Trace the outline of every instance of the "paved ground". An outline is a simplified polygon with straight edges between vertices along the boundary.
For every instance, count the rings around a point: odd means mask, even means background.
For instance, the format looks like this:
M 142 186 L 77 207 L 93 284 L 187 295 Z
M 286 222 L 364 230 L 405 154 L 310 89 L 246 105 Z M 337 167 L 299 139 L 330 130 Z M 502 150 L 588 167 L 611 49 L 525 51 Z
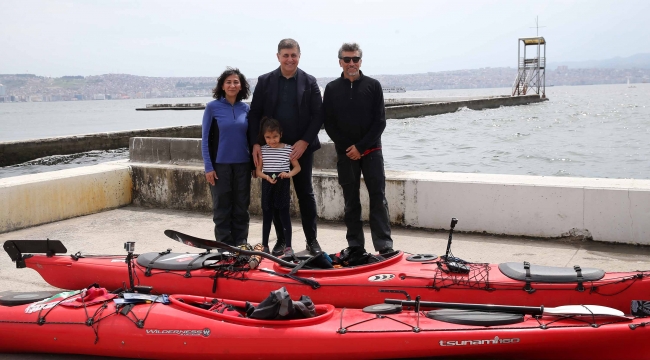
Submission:
M 137 253 L 163 250 L 170 248 L 178 252 L 195 252 L 195 249 L 171 240 L 163 234 L 164 230 L 171 229 L 199 237 L 211 239 L 213 235 L 211 214 L 157 209 L 149 209 L 130 206 L 119 209 L 57 222 L 7 233 L 0 234 L 0 242 L 18 239 L 53 239 L 62 241 L 70 254 L 79 251 L 88 254 L 125 254 L 122 243 L 135 240 Z M 463 225 L 472 219 L 460 219 L 453 240 L 452 251 L 455 256 L 471 261 L 496 263 L 510 261 L 527 261 L 540 265 L 596 267 L 611 271 L 650 270 L 650 247 L 605 244 L 591 241 L 535 239 L 462 233 Z M 393 228 L 394 248 L 413 253 L 425 253 L 444 254 L 448 237 L 448 231 L 432 231 L 404 228 Z M 32 269 L 17 269 L 8 256 L 0 254 L 0 291 L 25 291 L 54 289 L 46 283 Z M 342 223 L 319 222 L 318 239 L 325 252 L 333 253 L 345 248 L 345 227 Z M 11 359 L 81 359 L 86 357 L 43 355 L 22 355 L 0 354 L 0 360 Z M 298 222 L 293 222 L 294 237 L 293 244 L 298 255 L 305 254 L 302 230 Z M 260 218 L 252 218 L 249 236 L 251 244 L 261 241 L 262 222 Z M 366 229 L 366 249 L 372 249 L 368 227 Z M 270 241 L 275 241 L 273 233 Z
M 210 214 L 203 213 L 143 208 L 130 206 L 123 208 L 6 233 L 0 235 L 0 242 L 12 239 L 54 239 L 62 241 L 70 253 L 80 252 L 90 254 L 125 254 L 122 243 L 135 240 L 137 253 L 163 250 L 170 248 L 178 252 L 197 250 L 169 239 L 162 232 L 168 228 L 192 235 L 209 239 L 213 238 L 213 227 Z M 463 223 L 472 219 L 459 219 L 452 245 L 454 255 L 469 261 L 497 263 L 508 261 L 526 261 L 541 265 L 597 267 L 610 271 L 620 271 L 650 269 L 650 247 L 631 246 L 607 244 L 590 241 L 536 239 L 462 233 Z M 394 248 L 413 253 L 432 253 L 440 255 L 444 253 L 448 237 L 448 231 L 432 231 L 404 228 L 393 228 Z M 0 291 L 8 290 L 23 291 L 51 289 L 32 269 L 17 269 L 7 255 L 0 254 Z M 331 253 L 336 252 L 347 246 L 345 239 L 345 227 L 342 223 L 319 222 L 318 239 L 324 250 Z M 304 247 L 304 237 L 299 222 L 293 222 L 294 248 L 298 254 L 306 254 Z M 262 222 L 260 217 L 251 219 L 249 238 L 251 243 L 260 242 Z M 369 228 L 366 228 L 366 249 L 372 250 Z M 272 231 L 271 242 L 276 241 Z

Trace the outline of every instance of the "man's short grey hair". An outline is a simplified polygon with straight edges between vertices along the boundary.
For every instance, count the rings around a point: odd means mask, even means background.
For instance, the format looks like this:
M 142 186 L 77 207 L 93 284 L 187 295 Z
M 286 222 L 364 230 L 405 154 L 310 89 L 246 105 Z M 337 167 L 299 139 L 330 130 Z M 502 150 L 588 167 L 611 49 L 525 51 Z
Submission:
M 342 54 L 344 51 L 349 52 L 359 51 L 359 57 L 362 57 L 362 51 L 360 47 L 357 43 L 344 43 L 341 47 L 338 52 L 338 57 L 342 59 Z
M 282 49 L 291 49 L 296 48 L 299 54 L 300 54 L 300 47 L 297 41 L 293 39 L 289 38 L 287 38 L 281 40 L 278 45 L 278 54 L 280 53 Z

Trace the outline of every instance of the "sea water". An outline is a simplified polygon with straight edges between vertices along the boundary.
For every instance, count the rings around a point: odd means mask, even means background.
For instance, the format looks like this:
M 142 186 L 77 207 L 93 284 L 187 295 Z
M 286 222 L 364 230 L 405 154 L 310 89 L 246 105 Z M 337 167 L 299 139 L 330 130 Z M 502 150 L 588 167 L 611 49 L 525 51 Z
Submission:
M 605 85 L 548 87 L 545 95 L 551 100 L 541 103 L 482 110 L 461 109 L 454 113 L 398 120 L 389 119 L 382 138 L 386 169 L 452 172 L 585 177 L 650 179 L 650 84 L 638 84 L 633 88 L 623 85 Z M 8 141 L 81 134 L 185 125 L 201 124 L 202 111 L 134 111 L 150 103 L 169 103 L 208 102 L 211 98 L 182 98 L 36 103 L 0 103 L 0 141 Z M 128 157 L 128 150 L 122 149 L 107 152 L 97 151 L 81 154 L 50 157 L 15 166 L 0 168 L 0 177 L 5 177 L 99 163 Z M 510 88 L 413 91 L 385 94 L 385 98 L 429 98 L 446 101 L 493 95 L 509 95 Z M 327 134 L 321 130 L 320 140 L 328 140 Z

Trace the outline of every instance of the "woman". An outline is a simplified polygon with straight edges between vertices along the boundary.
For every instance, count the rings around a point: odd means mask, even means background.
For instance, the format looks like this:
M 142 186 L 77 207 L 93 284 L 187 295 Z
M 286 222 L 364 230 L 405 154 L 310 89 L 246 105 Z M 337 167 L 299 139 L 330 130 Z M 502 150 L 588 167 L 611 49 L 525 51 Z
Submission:
M 249 105 L 241 101 L 249 97 L 250 93 L 249 85 L 244 75 L 237 68 L 227 68 L 218 78 L 217 85 L 213 90 L 213 96 L 216 100 L 209 102 L 206 106 L 202 123 L 202 153 L 204 162 L 206 179 L 209 184 L 213 203 L 213 219 L 215 226 L 215 240 L 235 246 L 246 244 L 250 217 L 248 211 L 250 201 L 251 163 L 250 148 L 247 134 Z

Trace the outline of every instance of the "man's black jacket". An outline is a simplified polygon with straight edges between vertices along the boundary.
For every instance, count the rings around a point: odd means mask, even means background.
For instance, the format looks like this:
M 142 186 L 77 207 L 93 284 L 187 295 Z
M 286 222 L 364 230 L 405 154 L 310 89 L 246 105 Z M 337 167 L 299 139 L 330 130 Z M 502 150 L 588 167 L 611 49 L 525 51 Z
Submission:
M 323 105 L 325 116 L 324 122 L 326 131 L 335 144 L 338 153 L 343 153 L 350 145 L 355 145 L 358 151 L 363 154 L 368 149 L 381 147 L 381 136 L 386 126 L 384 101 L 381 84 L 375 79 L 365 76 L 362 72 L 360 78 L 352 82 L 342 76 L 326 85 L 324 96 Z
M 298 68 L 296 75 L 297 86 L 297 90 L 299 133 L 302 134 L 301 139 L 309 143 L 308 151 L 314 151 L 319 149 L 321 145 L 317 135 L 321 128 L 323 123 L 322 104 L 322 98 L 321 93 L 315 78 Z M 281 74 L 280 67 L 269 73 L 259 76 L 257 84 L 254 91 L 250 110 L 248 115 L 249 127 L 249 140 L 250 144 L 254 144 L 259 143 L 260 120 L 265 116 L 272 117 L 275 110 L 278 98 L 278 81 Z M 283 126 L 282 119 L 277 119 Z

